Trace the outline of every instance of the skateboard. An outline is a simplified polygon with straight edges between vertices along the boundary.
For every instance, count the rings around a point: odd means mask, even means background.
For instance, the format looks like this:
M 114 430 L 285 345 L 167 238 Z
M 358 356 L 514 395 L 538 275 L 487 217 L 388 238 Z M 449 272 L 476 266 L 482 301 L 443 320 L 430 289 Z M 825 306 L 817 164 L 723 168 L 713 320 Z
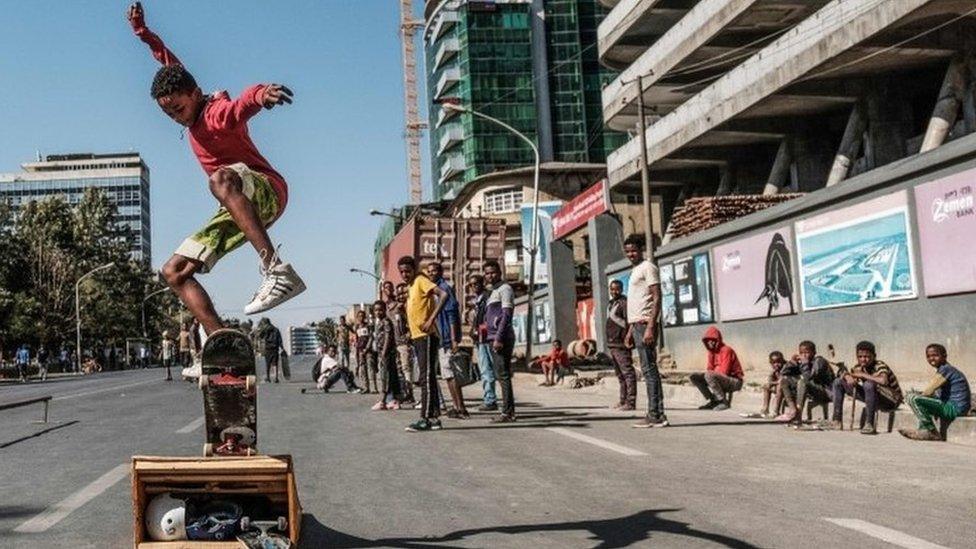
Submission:
M 255 355 L 249 338 L 241 332 L 231 329 L 220 329 L 211 334 L 204 345 L 202 352 L 202 371 L 198 382 L 203 394 L 206 434 L 204 456 L 249 455 L 256 453 L 257 380 L 255 374 Z
M 279 356 L 279 362 L 281 369 L 282 375 L 286 381 L 290 381 L 291 377 L 291 373 L 289 361 L 289 357 L 288 353 L 281 352 Z
M 288 523 L 284 517 L 280 517 L 275 521 L 252 521 L 247 517 L 243 517 L 240 524 L 242 533 L 236 539 L 247 548 L 260 549 L 288 549 L 292 547 L 292 543 L 286 535 Z

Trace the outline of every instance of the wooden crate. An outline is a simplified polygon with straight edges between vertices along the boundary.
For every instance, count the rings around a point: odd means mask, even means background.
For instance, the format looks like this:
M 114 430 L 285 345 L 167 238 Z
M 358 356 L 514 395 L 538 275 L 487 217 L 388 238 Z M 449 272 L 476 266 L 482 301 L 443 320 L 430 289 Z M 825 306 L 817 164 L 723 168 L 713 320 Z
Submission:
M 144 511 L 150 499 L 156 494 L 166 492 L 213 494 L 249 494 L 265 496 L 277 503 L 287 506 L 288 534 L 293 543 L 297 545 L 300 534 L 302 511 L 298 497 L 291 456 L 218 457 L 169 457 L 133 456 L 131 473 L 134 528 L 134 548 L 139 549 L 209 549 L 239 547 L 237 542 L 176 541 L 168 542 L 149 541 L 144 522 Z

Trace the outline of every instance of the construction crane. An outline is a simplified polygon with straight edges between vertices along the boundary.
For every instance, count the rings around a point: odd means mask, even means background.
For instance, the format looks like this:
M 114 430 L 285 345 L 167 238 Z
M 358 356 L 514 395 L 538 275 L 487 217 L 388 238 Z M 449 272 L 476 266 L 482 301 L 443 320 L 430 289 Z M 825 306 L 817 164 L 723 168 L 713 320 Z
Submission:
M 424 26 L 424 22 L 414 18 L 413 0 L 400 0 L 400 30 L 402 45 L 405 122 L 405 137 L 407 157 L 407 169 L 409 185 L 410 203 L 416 205 L 422 202 L 421 142 L 423 131 L 428 125 L 420 119 L 419 113 L 417 83 L 417 63 L 415 47 L 415 36 Z

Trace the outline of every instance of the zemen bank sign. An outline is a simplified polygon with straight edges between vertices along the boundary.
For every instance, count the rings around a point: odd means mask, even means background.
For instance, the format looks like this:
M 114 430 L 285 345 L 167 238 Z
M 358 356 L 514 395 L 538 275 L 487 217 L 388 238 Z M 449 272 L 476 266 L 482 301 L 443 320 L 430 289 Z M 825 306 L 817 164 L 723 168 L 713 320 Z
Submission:
M 603 179 L 583 191 L 552 216 L 553 234 L 553 240 L 561 239 L 584 225 L 591 219 L 609 210 L 607 195 L 607 180 Z
M 924 286 L 927 296 L 933 296 L 976 291 L 976 250 L 971 242 L 976 230 L 976 170 L 972 169 L 920 185 L 915 188 L 916 213 L 918 224 Z

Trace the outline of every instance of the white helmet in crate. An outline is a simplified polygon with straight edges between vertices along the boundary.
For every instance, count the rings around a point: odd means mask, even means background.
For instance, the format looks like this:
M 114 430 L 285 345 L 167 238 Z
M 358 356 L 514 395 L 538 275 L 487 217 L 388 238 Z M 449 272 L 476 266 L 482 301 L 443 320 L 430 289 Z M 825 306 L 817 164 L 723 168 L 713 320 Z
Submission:
M 186 504 L 184 500 L 173 497 L 170 493 L 163 493 L 154 497 L 147 506 L 145 513 L 145 523 L 151 539 L 157 541 L 170 541 L 187 539 L 185 524 L 186 510 Z

